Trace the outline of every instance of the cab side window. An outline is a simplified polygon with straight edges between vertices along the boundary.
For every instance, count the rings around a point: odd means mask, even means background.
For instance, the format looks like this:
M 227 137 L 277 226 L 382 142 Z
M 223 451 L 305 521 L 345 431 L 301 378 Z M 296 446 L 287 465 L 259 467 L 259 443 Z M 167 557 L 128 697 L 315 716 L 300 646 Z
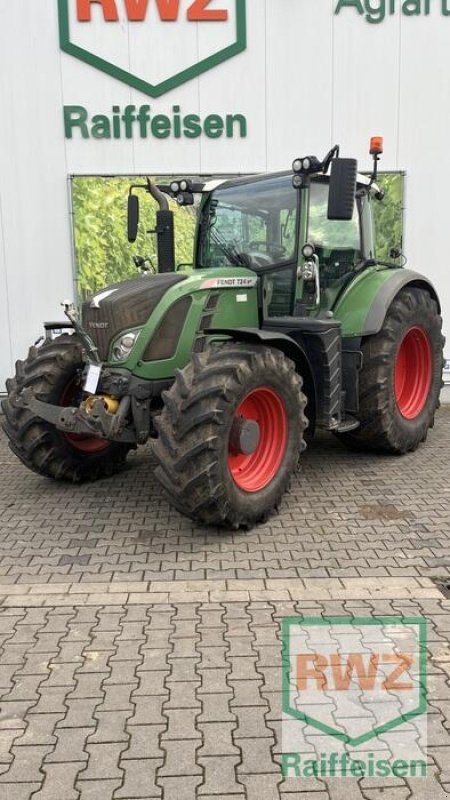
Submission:
M 321 282 L 324 288 L 341 283 L 347 276 L 353 272 L 355 267 L 362 258 L 361 231 L 357 204 L 355 201 L 355 208 L 352 220 L 348 221 L 339 221 L 329 220 L 327 216 L 328 200 L 328 183 L 312 182 L 311 187 L 308 241 L 314 244 L 321 268 Z

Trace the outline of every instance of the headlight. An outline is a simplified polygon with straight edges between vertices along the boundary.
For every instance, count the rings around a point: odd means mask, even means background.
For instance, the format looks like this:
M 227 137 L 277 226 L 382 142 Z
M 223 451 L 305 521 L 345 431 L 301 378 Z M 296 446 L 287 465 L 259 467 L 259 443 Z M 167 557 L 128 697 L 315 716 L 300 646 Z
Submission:
M 114 361 L 123 361 L 127 359 L 136 343 L 141 331 L 135 331 L 133 332 L 128 332 L 124 334 L 114 342 L 112 350 L 112 357 Z

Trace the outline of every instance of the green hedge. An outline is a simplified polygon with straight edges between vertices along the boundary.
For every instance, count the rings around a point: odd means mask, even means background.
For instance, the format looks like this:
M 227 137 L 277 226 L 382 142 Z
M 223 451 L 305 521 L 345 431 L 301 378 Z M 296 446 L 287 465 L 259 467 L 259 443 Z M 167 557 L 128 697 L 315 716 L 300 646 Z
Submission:
M 148 195 L 140 191 L 141 221 L 137 242 L 130 245 L 127 239 L 127 200 L 130 184 L 145 182 L 142 178 L 87 178 L 73 178 L 74 239 L 77 270 L 76 278 L 80 297 L 84 298 L 109 284 L 127 279 L 138 274 L 131 257 L 136 254 L 151 258 L 156 268 L 156 237 L 145 232 L 155 228 L 157 203 Z M 193 264 L 193 240 L 195 227 L 196 213 L 193 207 L 180 208 L 172 202 L 176 217 L 176 264 Z M 166 183 L 171 179 L 158 177 L 158 183 Z

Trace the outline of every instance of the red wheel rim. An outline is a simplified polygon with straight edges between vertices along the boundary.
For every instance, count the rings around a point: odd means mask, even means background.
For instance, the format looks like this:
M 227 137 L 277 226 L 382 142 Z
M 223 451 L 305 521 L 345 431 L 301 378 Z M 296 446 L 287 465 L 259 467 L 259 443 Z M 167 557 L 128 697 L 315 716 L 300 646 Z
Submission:
M 86 435 L 74 434 L 68 434 L 64 433 L 63 436 L 74 448 L 82 453 L 89 454 L 94 454 L 102 452 L 109 447 L 110 442 L 101 438 Z M 75 378 L 73 378 L 62 393 L 60 403 L 64 407 L 68 407 L 74 404 L 78 405 L 81 392 L 80 386 Z
M 240 489 L 247 492 L 257 492 L 265 488 L 274 478 L 284 458 L 288 439 L 288 422 L 286 409 L 283 400 L 274 390 L 265 387 L 254 390 L 246 396 L 238 408 L 235 415 L 237 419 L 242 418 L 258 422 L 260 432 L 259 441 L 255 451 L 249 455 L 233 452 L 229 444 L 228 464 L 233 480 Z
M 398 409 L 404 418 L 411 420 L 417 418 L 426 406 L 432 382 L 432 351 L 428 334 L 421 327 L 412 327 L 403 338 L 397 356 L 395 368 L 395 396 Z

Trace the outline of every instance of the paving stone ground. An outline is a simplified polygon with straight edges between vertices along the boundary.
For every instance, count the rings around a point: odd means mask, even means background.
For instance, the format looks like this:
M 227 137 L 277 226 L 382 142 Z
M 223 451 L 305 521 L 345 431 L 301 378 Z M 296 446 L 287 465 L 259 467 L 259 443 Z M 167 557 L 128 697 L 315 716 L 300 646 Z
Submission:
M 143 449 L 130 457 L 130 470 L 112 479 L 83 487 L 53 484 L 25 470 L 8 450 L 3 435 L 0 440 L 0 800 L 154 800 L 226 800 L 271 800 L 305 798 L 316 800 L 421 800 L 450 798 L 450 605 L 430 579 L 450 577 L 450 409 L 442 410 L 427 443 L 417 452 L 401 459 L 349 454 L 331 437 L 320 438 L 311 447 L 278 516 L 247 534 L 199 529 L 169 508 L 152 476 L 151 450 Z M 352 617 L 423 615 L 429 620 L 428 779 L 281 779 L 281 619 L 291 615 Z

